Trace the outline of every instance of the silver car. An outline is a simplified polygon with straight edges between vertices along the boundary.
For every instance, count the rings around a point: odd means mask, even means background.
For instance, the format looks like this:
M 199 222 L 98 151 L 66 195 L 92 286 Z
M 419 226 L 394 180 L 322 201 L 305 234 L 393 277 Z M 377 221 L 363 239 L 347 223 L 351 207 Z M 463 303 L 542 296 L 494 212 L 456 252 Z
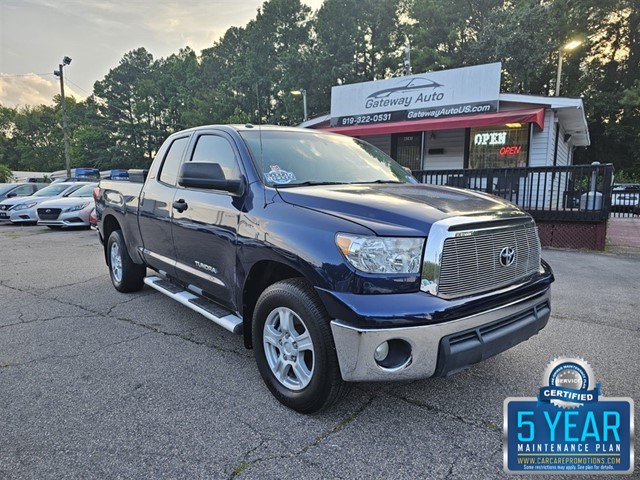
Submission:
M 68 227 L 90 227 L 90 223 L 89 218 L 90 214 L 95 207 L 95 201 L 93 195 L 93 191 L 98 185 L 98 183 L 83 184 L 83 186 L 67 196 L 42 202 L 38 205 L 37 210 L 38 225 L 44 225 L 54 229 Z
M 35 225 L 37 222 L 36 210 L 38 205 L 47 200 L 68 195 L 86 184 L 86 183 L 62 183 L 50 185 L 38 191 L 33 196 L 17 198 L 17 197 L 8 199 L 0 203 L 0 221 L 5 221 L 9 220 L 15 224 L 31 224 Z
M 41 189 L 47 186 L 48 184 L 32 182 L 26 183 L 4 183 L 0 184 L 0 201 L 11 198 L 20 197 L 24 197 L 32 195 Z

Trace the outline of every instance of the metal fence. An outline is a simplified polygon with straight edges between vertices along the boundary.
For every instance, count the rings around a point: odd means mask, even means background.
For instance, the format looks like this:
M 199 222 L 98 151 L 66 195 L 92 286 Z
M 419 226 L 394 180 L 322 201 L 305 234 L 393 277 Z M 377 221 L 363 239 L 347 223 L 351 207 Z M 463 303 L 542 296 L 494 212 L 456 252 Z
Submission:
M 492 193 L 512 202 L 528 212 L 538 221 L 567 222 L 605 222 L 609 216 L 612 204 L 612 186 L 614 169 L 612 163 L 592 165 L 558 166 L 554 167 L 497 168 L 481 169 L 429 170 L 414 171 L 413 175 L 422 183 L 460 187 Z M 626 214 L 630 209 L 624 205 L 615 205 L 620 214 Z M 632 194 L 614 202 L 632 202 Z
M 611 199 L 611 217 L 632 217 L 640 215 L 640 184 L 614 184 L 613 187 Z

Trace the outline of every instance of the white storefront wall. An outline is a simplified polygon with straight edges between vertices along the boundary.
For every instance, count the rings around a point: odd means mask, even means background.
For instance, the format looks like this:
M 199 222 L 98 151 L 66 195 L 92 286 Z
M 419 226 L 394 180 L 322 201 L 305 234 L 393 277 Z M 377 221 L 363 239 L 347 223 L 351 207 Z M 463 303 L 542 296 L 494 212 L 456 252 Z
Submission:
M 566 132 L 551 109 L 546 109 L 544 119 L 544 130 L 533 124 L 530 140 L 528 166 L 533 167 L 555 165 L 560 166 L 572 164 L 573 146 L 570 137 L 565 140 Z M 454 129 L 452 130 L 437 130 L 424 132 L 424 145 L 422 163 L 422 170 L 464 169 L 465 147 L 465 129 Z M 361 138 L 379 148 L 387 154 L 392 155 L 392 143 L 390 134 L 385 135 L 363 136 Z M 558 136 L 558 148 L 555 152 L 556 129 L 560 129 Z M 428 153 L 432 150 L 438 153 Z

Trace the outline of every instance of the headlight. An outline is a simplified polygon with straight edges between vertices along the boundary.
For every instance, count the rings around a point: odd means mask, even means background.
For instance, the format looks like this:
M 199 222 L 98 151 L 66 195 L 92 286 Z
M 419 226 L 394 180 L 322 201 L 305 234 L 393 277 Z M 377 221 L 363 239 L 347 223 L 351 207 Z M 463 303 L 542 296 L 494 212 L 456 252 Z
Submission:
M 15 211 L 22 210 L 26 209 L 31 208 L 37 205 L 37 202 L 27 202 L 29 203 L 24 203 L 15 205 L 11 210 Z
M 78 211 L 83 209 L 89 205 L 89 202 L 85 202 L 85 203 L 78 204 L 71 207 L 69 207 L 63 210 L 63 212 L 71 212 Z
M 419 273 L 421 264 L 421 258 L 424 242 L 424 238 L 415 238 L 364 236 L 359 236 L 340 233 L 336 235 L 336 244 L 345 257 L 356 269 L 369 273 Z

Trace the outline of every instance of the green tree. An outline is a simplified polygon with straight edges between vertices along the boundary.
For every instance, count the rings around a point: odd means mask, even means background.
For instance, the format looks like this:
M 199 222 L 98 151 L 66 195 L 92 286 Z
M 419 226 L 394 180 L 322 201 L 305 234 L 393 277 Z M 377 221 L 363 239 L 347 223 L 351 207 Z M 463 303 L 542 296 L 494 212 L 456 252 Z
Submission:
M 305 67 L 304 57 L 309 48 L 309 24 L 312 10 L 298 0 L 271 0 L 262 4 L 255 19 L 249 22 L 244 32 L 244 40 L 241 44 L 242 49 L 231 69 L 230 86 L 240 110 L 233 113 L 238 118 L 240 112 L 249 113 L 247 120 L 263 123 L 290 123 L 292 114 L 286 99 L 291 99 L 289 90 L 308 87 L 300 80 Z
M 13 178 L 13 174 L 9 167 L 3 164 L 0 164 L 0 183 L 6 183 L 10 181 Z
M 15 148 L 19 158 L 14 167 L 22 170 L 33 171 L 53 171 L 64 168 L 64 156 L 63 137 L 59 117 L 54 107 L 41 105 L 36 107 L 27 106 L 19 110 L 15 118 L 14 136 L 15 140 Z
M 314 77 L 312 85 L 317 93 L 317 102 L 311 102 L 312 111 L 325 112 L 329 110 L 331 86 L 380 79 L 396 74 L 400 71 L 402 47 L 406 42 L 399 20 L 403 10 L 401 0 L 326 0 L 317 13 L 314 24 L 317 41 L 314 47 L 313 56 L 309 63 L 313 68 Z
M 504 3 L 511 4 L 502 0 L 453 0 L 446 2 L 438 0 L 408 0 L 406 8 L 409 21 L 406 30 L 411 39 L 412 47 L 412 63 L 416 72 L 458 67 L 470 64 L 473 58 L 472 49 L 478 37 L 484 30 L 492 15 L 504 8 Z
M 0 105 L 0 163 L 6 164 L 10 167 L 15 167 L 19 161 L 19 157 L 15 149 L 15 118 L 17 114 L 17 110 L 14 108 L 8 108 Z
M 110 70 L 103 80 L 94 84 L 94 102 L 102 119 L 101 127 L 109 133 L 113 143 L 110 152 L 114 162 L 132 167 L 147 166 L 155 154 L 159 141 L 156 133 L 160 123 L 156 108 L 156 101 L 151 90 L 146 82 L 151 81 L 154 63 L 152 55 L 142 48 L 126 53 L 116 68 Z
M 598 2 L 594 0 L 580 0 L 574 8 L 576 15 L 580 15 L 586 21 L 588 36 L 587 51 L 581 66 L 581 94 L 584 98 L 592 144 L 588 149 L 579 151 L 576 160 L 585 163 L 596 161 L 607 162 L 612 161 L 616 167 L 633 173 L 640 173 L 640 154 L 639 150 L 640 114 L 637 101 L 637 80 L 640 75 L 640 12 L 636 1 L 630 0 L 615 0 L 608 2 Z

